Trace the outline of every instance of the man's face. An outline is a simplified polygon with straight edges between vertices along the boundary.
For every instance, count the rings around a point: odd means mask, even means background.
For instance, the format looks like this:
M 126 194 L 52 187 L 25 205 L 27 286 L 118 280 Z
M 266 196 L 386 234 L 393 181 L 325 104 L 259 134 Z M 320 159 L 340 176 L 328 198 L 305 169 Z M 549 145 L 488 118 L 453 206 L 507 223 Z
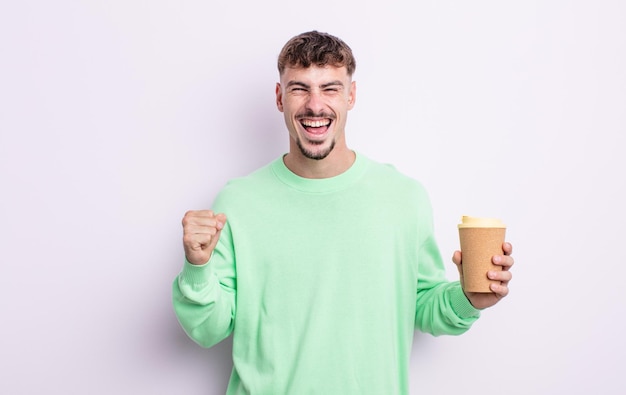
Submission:
M 290 152 L 294 154 L 301 154 L 310 159 L 323 160 L 338 144 L 345 148 L 345 125 L 348 111 L 354 107 L 356 90 L 355 84 L 348 75 L 345 67 L 335 67 L 331 66 L 321 67 L 314 66 L 307 68 L 286 68 L 281 76 L 280 81 L 276 87 L 276 100 L 279 111 L 283 112 L 286 124 L 291 138 L 290 145 Z

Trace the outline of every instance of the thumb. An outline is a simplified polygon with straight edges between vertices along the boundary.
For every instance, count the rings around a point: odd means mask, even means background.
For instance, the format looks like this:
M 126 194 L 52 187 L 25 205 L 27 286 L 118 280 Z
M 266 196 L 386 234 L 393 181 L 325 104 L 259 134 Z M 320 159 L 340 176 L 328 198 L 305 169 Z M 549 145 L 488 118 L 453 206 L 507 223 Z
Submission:
M 463 275 L 462 264 L 462 255 L 461 251 L 457 251 L 459 250 L 455 251 L 452 257 L 453 264 L 454 263 L 457 267 L 457 269 L 462 280 Z
M 221 213 L 216 215 L 217 225 L 218 230 L 221 231 L 225 225 L 227 220 L 227 218 L 225 214 L 223 213 Z
M 221 235 L 221 233 L 226 223 L 227 218 L 225 214 L 221 213 L 217 215 L 216 214 L 217 226 L 217 230 L 216 234 L 212 237 L 208 248 L 210 250 L 208 251 L 213 251 L 217 244 Z
M 456 264 L 454 265 L 460 266 L 462 263 L 462 255 L 461 251 L 457 251 L 459 250 L 455 251 L 452 257 L 452 261 Z

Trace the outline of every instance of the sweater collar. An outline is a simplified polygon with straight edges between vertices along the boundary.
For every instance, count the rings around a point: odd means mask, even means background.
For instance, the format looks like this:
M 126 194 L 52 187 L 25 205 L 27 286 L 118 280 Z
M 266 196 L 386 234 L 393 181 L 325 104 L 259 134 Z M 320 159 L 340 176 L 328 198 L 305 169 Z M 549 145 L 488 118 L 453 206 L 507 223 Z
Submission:
M 305 178 L 297 175 L 287 168 L 285 164 L 282 156 L 271 163 L 271 169 L 278 179 L 285 184 L 290 187 L 300 191 L 314 193 L 326 193 L 336 191 L 347 188 L 357 181 L 364 173 L 367 167 L 368 160 L 356 151 L 356 157 L 354 162 L 350 168 L 344 172 L 334 177 L 319 179 L 315 179 Z

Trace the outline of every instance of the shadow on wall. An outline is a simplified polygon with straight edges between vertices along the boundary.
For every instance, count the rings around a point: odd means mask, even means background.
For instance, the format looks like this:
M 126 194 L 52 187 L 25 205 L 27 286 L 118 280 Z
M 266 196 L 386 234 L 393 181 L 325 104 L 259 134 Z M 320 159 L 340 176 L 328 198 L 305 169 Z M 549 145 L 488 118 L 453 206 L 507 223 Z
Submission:
M 181 329 L 175 337 L 175 344 L 179 351 L 185 360 L 185 365 L 190 366 L 199 366 L 199 371 L 206 373 L 201 376 L 205 378 L 200 381 L 200 386 L 204 388 L 207 394 L 222 394 L 226 392 L 233 365 L 232 360 L 232 335 L 216 345 L 207 349 L 201 347 L 188 337 Z
M 225 393 L 231 373 L 233 365 L 232 360 L 232 335 L 207 351 L 207 367 L 212 373 L 212 379 L 207 382 L 208 386 L 213 389 L 221 389 L 220 393 Z M 214 379 L 217 377 L 217 381 Z
M 220 149 L 213 153 L 219 155 L 208 160 L 219 161 L 218 171 L 222 174 L 214 176 L 212 188 L 216 193 L 222 188 L 221 181 L 243 176 L 272 161 L 288 151 L 288 133 L 285 127 L 282 114 L 276 109 L 274 88 L 276 80 L 263 77 L 247 83 L 232 78 L 231 71 L 210 88 L 212 92 L 220 92 L 219 102 L 210 104 L 210 112 L 223 114 L 215 122 L 211 122 L 211 127 L 209 140 L 220 141 Z M 208 394 L 225 393 L 232 370 L 232 335 L 218 344 L 208 349 L 203 348 L 190 339 L 179 326 L 175 331 L 170 332 L 171 342 L 175 348 L 178 360 L 184 361 L 185 366 L 196 366 L 199 371 L 206 372 L 206 381 L 200 384 Z
M 218 81 L 214 81 L 218 86 L 211 86 L 212 91 L 222 92 L 219 96 L 220 101 L 213 106 L 214 111 L 217 105 L 221 110 L 220 117 L 230 114 L 222 125 L 228 129 L 219 131 L 228 135 L 219 139 L 227 143 L 225 155 L 229 159 L 226 165 L 233 167 L 225 170 L 230 174 L 245 175 L 268 163 L 287 152 L 288 146 L 288 135 L 283 118 L 283 114 L 276 108 L 275 85 L 278 80 L 277 72 L 273 68 L 273 63 L 265 65 L 266 59 L 253 59 L 250 63 L 240 64 L 232 68 Z
M 254 95 L 245 92 L 246 88 L 241 86 L 240 96 L 247 98 L 241 107 L 242 117 L 236 122 L 236 127 L 233 131 L 232 141 L 237 144 L 234 154 L 238 157 L 245 169 L 252 171 L 286 153 L 288 149 L 288 133 L 284 123 L 283 116 L 276 107 L 273 85 L 265 83 L 261 86 L 255 86 Z

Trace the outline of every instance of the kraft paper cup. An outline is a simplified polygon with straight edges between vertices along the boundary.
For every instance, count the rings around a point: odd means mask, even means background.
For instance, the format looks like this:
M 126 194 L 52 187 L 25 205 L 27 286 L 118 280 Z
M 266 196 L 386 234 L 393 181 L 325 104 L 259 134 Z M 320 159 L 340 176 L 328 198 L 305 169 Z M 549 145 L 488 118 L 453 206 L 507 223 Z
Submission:
M 501 266 L 492 264 L 492 257 L 495 255 L 503 255 L 502 245 L 505 239 L 506 226 L 498 219 L 463 216 L 462 223 L 458 225 L 462 257 L 462 266 L 464 282 L 464 290 L 467 292 L 474 292 L 491 293 L 490 286 L 491 283 L 500 283 L 497 281 L 489 280 L 487 276 L 487 271 L 498 271 L 503 270 Z

